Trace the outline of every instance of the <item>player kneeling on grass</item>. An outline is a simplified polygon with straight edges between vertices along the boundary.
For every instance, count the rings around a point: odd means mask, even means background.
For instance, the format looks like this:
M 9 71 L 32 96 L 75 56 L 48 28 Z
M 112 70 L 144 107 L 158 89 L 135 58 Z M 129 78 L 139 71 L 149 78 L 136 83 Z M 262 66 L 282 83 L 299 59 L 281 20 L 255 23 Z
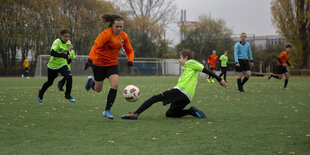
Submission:
M 151 106 L 156 102 L 163 101 L 163 106 L 171 103 L 170 107 L 166 113 L 166 117 L 180 117 L 184 116 L 189 115 L 200 118 L 206 118 L 206 115 L 195 107 L 193 106 L 188 109 L 184 109 L 191 101 L 194 95 L 198 76 L 199 72 L 203 72 L 212 76 L 216 78 L 222 86 L 226 87 L 226 82 L 212 72 L 206 69 L 202 64 L 195 60 L 193 60 L 194 56 L 193 52 L 189 50 L 184 50 L 180 52 L 180 57 L 179 61 L 182 66 L 184 66 L 184 70 L 182 74 L 181 74 L 179 78 L 178 83 L 173 89 L 169 90 L 154 96 L 150 98 L 141 105 L 134 113 L 128 114 L 122 116 L 123 119 L 137 119 L 140 114 Z

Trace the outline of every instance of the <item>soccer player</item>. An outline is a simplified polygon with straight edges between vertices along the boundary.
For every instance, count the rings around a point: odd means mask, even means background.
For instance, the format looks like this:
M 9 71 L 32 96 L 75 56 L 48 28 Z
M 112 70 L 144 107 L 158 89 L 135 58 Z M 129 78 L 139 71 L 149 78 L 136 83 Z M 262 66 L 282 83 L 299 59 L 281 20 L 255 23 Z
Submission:
M 29 69 L 30 69 L 28 57 L 26 56 L 24 61 L 23 63 L 24 75 L 23 73 L 22 76 L 23 78 L 25 73 L 25 76 L 27 76 L 27 78 L 31 78 L 29 76 Z
M 245 32 L 242 32 L 240 36 L 241 40 L 241 41 L 236 43 L 235 45 L 234 52 L 234 58 L 236 65 L 236 70 L 238 78 L 237 79 L 238 91 L 239 93 L 243 93 L 244 91 L 243 87 L 244 85 L 250 77 L 251 76 L 250 65 L 251 64 L 251 67 L 254 67 L 253 59 L 251 51 L 251 48 L 249 43 L 245 41 L 247 36 Z M 243 74 L 243 72 L 245 72 L 245 76 L 242 81 L 241 81 Z M 249 64 L 249 59 L 251 63 Z
M 51 57 L 50 58 L 48 65 L 47 63 L 48 71 L 48 81 L 44 83 L 41 89 L 39 89 L 38 98 L 38 100 L 41 104 L 43 101 L 43 97 L 46 90 L 53 84 L 54 80 L 58 77 L 58 73 L 62 73 L 60 74 L 67 80 L 66 85 L 65 98 L 69 100 L 71 102 L 75 102 L 75 99 L 71 97 L 72 81 L 72 76 L 70 71 L 67 65 L 67 60 L 70 60 L 71 58 L 68 47 L 70 47 L 71 43 L 69 40 L 70 36 L 69 30 L 65 29 L 60 32 L 61 36 L 53 42 L 50 52 Z
M 220 58 L 221 64 L 221 74 L 219 76 L 220 78 L 223 74 L 224 75 L 224 79 L 226 83 L 227 81 L 226 80 L 227 68 L 227 64 L 228 60 L 227 53 L 228 55 L 227 51 L 224 51 L 224 52 L 223 56 L 222 54 Z
M 284 90 L 287 90 L 287 86 L 289 78 L 288 70 L 287 69 L 287 65 L 291 67 L 291 68 L 295 68 L 294 67 L 290 65 L 289 60 L 290 56 L 289 52 L 291 51 L 291 45 L 288 45 L 285 47 L 285 51 L 281 52 L 281 53 L 278 58 L 277 67 L 277 74 L 272 73 L 268 76 L 268 80 L 273 77 L 273 78 L 278 79 L 282 79 L 282 74 L 284 74 L 285 75 Z
M 216 64 L 218 61 L 218 56 L 216 54 L 216 50 L 213 50 L 212 52 L 212 56 L 211 54 L 208 59 L 207 60 L 207 61 L 209 64 L 211 72 L 215 73 L 215 70 Z M 209 76 L 207 80 L 210 84 L 210 78 L 212 77 L 211 82 L 212 80 L 212 83 L 216 82 L 214 81 L 212 76 L 210 75 Z
M 194 53 L 189 50 L 184 50 L 179 53 L 180 57 L 179 61 L 182 66 L 184 66 L 184 70 L 180 76 L 178 82 L 176 86 L 170 90 L 164 92 L 154 96 L 145 101 L 134 113 L 128 114 L 122 116 L 123 119 L 138 119 L 139 115 L 144 111 L 150 107 L 155 103 L 161 101 L 162 101 L 164 106 L 171 103 L 170 107 L 166 113 L 166 117 L 180 117 L 184 116 L 189 115 L 200 118 L 207 118 L 203 111 L 197 109 L 196 107 L 192 106 L 188 109 L 184 109 L 192 100 L 195 93 L 195 90 L 199 73 L 199 72 L 203 72 L 216 78 L 222 86 L 226 87 L 226 82 L 212 72 L 206 69 L 202 64 L 192 58 L 194 58 Z
M 67 65 L 70 71 L 71 74 L 71 66 L 72 60 L 75 60 L 76 59 L 75 55 L 75 51 L 73 49 L 74 47 L 72 43 L 69 47 L 69 54 L 71 57 L 71 59 L 67 60 Z M 67 80 L 64 76 L 63 79 L 58 82 L 58 87 L 59 91 L 64 91 L 63 87 L 66 82 L 66 80 Z
M 110 83 L 110 89 L 107 98 L 106 107 L 104 111 L 102 115 L 110 119 L 114 118 L 111 114 L 110 110 L 115 100 L 117 92 L 119 80 L 118 69 L 118 57 L 120 49 L 123 47 L 128 57 L 128 66 L 130 67 L 133 65 L 134 53 L 133 49 L 130 43 L 128 35 L 123 31 L 124 25 L 124 20 L 121 16 L 115 15 L 110 15 L 106 14 L 101 16 L 104 23 L 109 23 L 110 28 L 105 30 L 97 37 L 90 53 L 90 59 L 92 59 L 93 65 L 94 81 L 90 75 L 84 88 L 88 91 L 91 88 L 97 92 L 101 92 L 103 85 L 104 79 L 108 78 Z

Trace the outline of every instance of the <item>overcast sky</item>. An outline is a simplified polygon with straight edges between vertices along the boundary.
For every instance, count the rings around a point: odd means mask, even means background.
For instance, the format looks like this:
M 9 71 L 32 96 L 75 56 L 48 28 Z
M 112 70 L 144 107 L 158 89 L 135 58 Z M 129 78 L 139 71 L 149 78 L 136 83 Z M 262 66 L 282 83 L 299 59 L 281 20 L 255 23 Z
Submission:
M 178 10 L 178 15 L 177 19 L 180 20 L 181 13 L 181 9 L 186 10 L 186 21 L 196 21 L 200 15 L 209 14 L 214 18 L 222 18 L 226 21 L 226 25 L 233 30 L 233 34 L 240 34 L 241 32 L 245 32 L 249 34 L 255 34 L 256 36 L 265 35 L 272 35 L 277 34 L 276 30 L 272 24 L 271 19 L 271 11 L 270 9 L 272 0 L 174 0 L 174 2 L 177 6 Z M 167 32 L 167 36 L 169 39 L 173 39 L 175 44 L 179 43 L 179 29 L 175 23 L 169 26 Z

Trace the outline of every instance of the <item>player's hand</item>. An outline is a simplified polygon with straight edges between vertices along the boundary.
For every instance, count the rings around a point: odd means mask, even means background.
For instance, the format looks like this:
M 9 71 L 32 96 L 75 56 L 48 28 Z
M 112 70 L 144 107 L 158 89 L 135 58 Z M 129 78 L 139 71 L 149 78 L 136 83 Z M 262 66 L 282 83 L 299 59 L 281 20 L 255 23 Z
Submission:
M 87 70 L 91 65 L 92 67 L 92 61 L 90 60 L 88 60 L 85 65 L 85 70 Z
M 291 69 L 295 69 L 294 66 L 291 65 L 291 67 L 290 65 Z
M 72 43 L 69 47 L 69 51 L 71 51 L 74 47 Z
M 237 65 L 235 66 L 240 67 L 240 64 L 238 63 L 235 64 Z
M 250 64 L 251 67 L 254 67 L 254 63 L 252 61 Z
M 70 57 L 72 56 L 68 55 L 68 60 L 72 58 Z
M 226 88 L 226 82 L 223 80 L 222 79 L 219 83 L 220 85 Z
M 133 65 L 133 62 L 132 61 L 128 61 L 127 65 L 130 67 L 134 66 Z

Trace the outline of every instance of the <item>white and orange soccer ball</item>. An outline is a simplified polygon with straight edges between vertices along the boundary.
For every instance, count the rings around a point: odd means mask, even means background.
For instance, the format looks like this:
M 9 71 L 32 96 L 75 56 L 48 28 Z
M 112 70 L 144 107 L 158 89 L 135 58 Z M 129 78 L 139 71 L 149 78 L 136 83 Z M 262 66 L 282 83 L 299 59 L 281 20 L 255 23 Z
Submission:
M 125 87 L 123 93 L 124 98 L 125 96 L 126 101 L 133 102 L 137 101 L 138 100 L 140 95 L 140 91 L 138 87 L 133 85 L 129 85 Z

